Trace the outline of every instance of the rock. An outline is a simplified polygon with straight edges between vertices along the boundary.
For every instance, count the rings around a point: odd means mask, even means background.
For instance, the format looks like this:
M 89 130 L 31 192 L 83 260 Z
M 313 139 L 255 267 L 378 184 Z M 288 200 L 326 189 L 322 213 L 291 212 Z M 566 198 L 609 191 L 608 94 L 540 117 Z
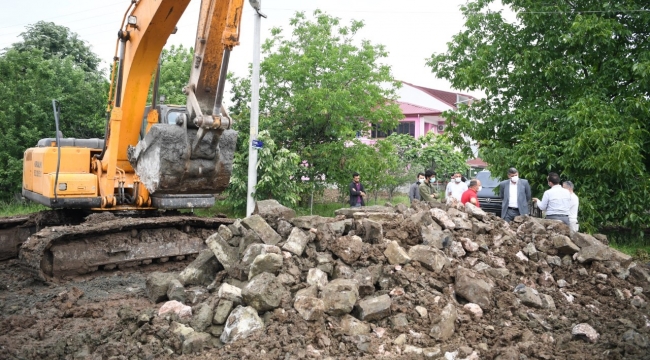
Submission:
M 448 258 L 441 251 L 430 246 L 422 245 L 417 245 L 409 248 L 408 256 L 414 261 L 418 261 L 422 266 L 431 271 L 439 272 L 446 266 L 450 266 L 450 262 Z
M 368 243 L 375 244 L 381 243 L 383 239 L 383 231 L 381 223 L 379 222 L 368 219 L 361 219 L 361 226 L 363 229 L 363 241 Z
M 169 287 L 167 293 L 167 297 L 168 299 L 177 301 L 183 303 L 186 301 L 186 295 L 184 286 L 183 286 L 179 280 L 174 279 L 169 283 Z
M 210 305 L 204 303 L 197 306 L 197 310 L 192 319 L 189 325 L 196 331 L 201 332 L 205 330 L 211 325 L 214 313 Z
M 184 341 L 189 338 L 189 336 L 195 332 L 191 327 L 183 325 L 183 324 L 176 322 L 172 322 L 169 328 L 170 331 L 175 335 L 182 341 Z
M 527 262 L 529 261 L 528 257 L 525 256 L 522 251 L 520 251 L 515 254 L 515 255 L 519 260 L 523 262 Z
M 277 227 L 279 219 L 290 220 L 294 218 L 296 214 L 294 210 L 290 208 L 286 207 L 282 205 L 276 200 L 264 200 L 256 201 L 255 205 L 255 209 L 253 213 L 259 215 L 268 223 L 273 227 Z
M 641 287 L 634 287 L 633 290 L 633 294 L 636 295 L 641 295 L 643 292 L 643 288 Z
M 486 234 L 492 231 L 494 227 L 493 227 L 491 223 L 489 224 L 483 222 L 479 220 L 473 219 L 472 220 L 472 232 L 475 234 Z
M 473 271 L 462 268 L 458 268 L 455 275 L 455 280 L 454 287 L 457 294 L 472 303 L 478 304 L 483 309 L 490 309 L 492 305 L 491 296 L 492 286 L 479 278 L 477 276 Z
M 394 329 L 395 328 L 407 327 L 409 324 L 408 320 L 405 314 L 401 313 L 400 313 L 389 318 L 389 321 Z
M 295 297 L 296 298 L 300 296 L 313 297 L 318 297 L 318 293 L 319 291 L 317 287 L 315 286 L 311 286 L 304 288 L 296 292 Z
M 384 252 L 384 254 L 388 260 L 390 264 L 395 265 L 402 265 L 407 263 L 411 261 L 411 259 L 403 248 L 395 241 L 391 241 Z
M 344 262 L 349 265 L 355 262 L 360 256 L 362 252 L 363 241 L 360 237 L 356 236 L 342 236 L 335 240 L 331 247 L 331 251 L 336 255 Z
M 428 211 L 422 211 L 414 214 L 409 217 L 413 224 L 418 224 L 422 226 L 427 227 L 434 224 L 437 228 L 439 230 L 441 229 L 439 225 L 435 223 L 431 215 Z
M 594 344 L 598 339 L 600 335 L 596 331 L 593 327 L 586 323 L 582 323 L 574 326 L 571 332 L 574 337 L 586 340 Z
M 224 324 L 233 308 L 235 302 L 225 299 L 220 299 L 218 305 L 215 307 L 213 316 L 212 323 L 216 325 L 220 325 Z
M 549 272 L 545 271 L 543 271 L 539 276 L 537 282 L 540 286 L 545 287 L 549 287 L 554 285 L 555 281 L 553 277 Z
M 391 298 L 387 295 L 383 295 L 371 298 L 367 298 L 358 302 L 358 303 L 355 307 L 355 313 L 357 317 L 361 320 L 366 321 L 373 321 L 380 320 L 390 315 L 391 310 L 390 309 L 392 303 Z
M 470 313 L 475 320 L 480 318 L 483 316 L 483 312 L 480 306 L 476 304 L 472 303 L 468 303 L 463 306 L 463 309 Z
M 280 236 L 284 239 L 287 239 L 293 229 L 293 226 L 288 222 L 284 220 L 279 220 L 277 224 L 277 228 L 276 230 Z
M 449 250 L 451 255 L 456 258 L 460 258 L 465 256 L 466 254 L 465 250 L 460 242 L 452 241 L 451 245 Z
M 169 284 L 172 280 L 177 278 L 175 274 L 158 272 L 154 272 L 147 276 L 146 281 L 146 295 L 149 299 L 155 303 L 161 302 L 167 300 L 167 291 L 169 287 Z
M 178 275 L 179 279 L 183 285 L 209 285 L 217 274 L 222 268 L 220 263 L 210 250 L 207 249 L 200 252 L 196 259 L 193 261 Z
M 593 261 L 610 261 L 608 260 L 620 261 L 622 262 L 631 260 L 630 256 L 622 253 L 612 248 L 605 246 L 598 242 L 598 245 L 584 247 L 579 251 L 577 255 L 576 260 L 581 263 L 590 263 Z
M 201 332 L 193 332 L 187 336 L 183 342 L 181 350 L 183 354 L 192 354 L 203 351 L 203 350 L 211 347 L 211 343 L 212 337 L 209 333 Z
M 282 267 L 283 261 L 283 256 L 279 254 L 271 253 L 263 254 L 257 256 L 251 265 L 249 270 L 248 279 L 251 279 L 257 275 L 261 273 L 266 272 L 274 275 L 277 274 Z
M 416 312 L 420 315 L 421 318 L 426 318 L 428 314 L 428 313 L 427 309 L 421 306 L 416 306 L 415 308 Z
M 423 349 L 421 348 L 410 345 L 407 345 L 404 347 L 403 354 L 408 355 L 420 355 L 423 353 Z
M 312 296 L 300 296 L 296 295 L 293 306 L 299 314 L 304 320 L 311 321 L 315 321 L 320 319 L 324 316 L 325 306 L 323 300 L 317 298 Z
M 315 286 L 319 289 L 321 289 L 328 283 L 328 279 L 327 274 L 319 269 L 315 268 L 311 268 L 308 272 L 306 281 L 310 285 Z
M 530 307 L 541 308 L 543 307 L 542 301 L 537 290 L 525 286 L 519 285 L 515 288 L 515 292 L 523 304 Z
M 439 341 L 445 341 L 450 338 L 453 334 L 455 330 L 455 322 L 457 318 L 457 313 L 456 309 L 452 303 L 448 303 L 443 309 L 439 316 L 439 321 L 432 327 L 429 335 L 433 338 Z
M 534 261 L 538 261 L 539 259 L 539 254 L 534 244 L 534 243 L 531 242 L 526 245 L 522 251 L 530 259 Z
M 431 347 L 427 348 L 423 348 L 423 354 L 426 359 L 435 359 L 440 357 L 442 353 L 440 348 L 438 347 Z
M 323 217 L 319 215 L 309 215 L 305 216 L 294 217 L 290 222 L 296 227 L 307 230 L 318 227 L 318 225 L 328 223 L 332 221 L 332 218 Z
M 281 236 L 259 215 L 253 215 L 246 218 L 241 221 L 243 227 L 256 233 L 266 245 L 275 245 L 282 240 Z
M 282 249 L 290 252 L 298 256 L 301 256 L 306 246 L 310 239 L 308 235 L 304 231 L 297 227 L 294 227 L 289 236 L 286 242 L 283 246 Z
M 340 324 L 341 330 L 345 335 L 352 336 L 360 335 L 369 334 L 371 329 L 370 325 L 362 321 L 360 321 L 353 317 L 349 315 L 344 315 L 341 319 Z
M 549 265 L 558 267 L 562 265 L 562 261 L 560 257 L 558 256 L 552 256 L 548 255 L 546 258 L 546 261 Z
M 450 246 L 452 241 L 453 241 L 453 237 L 450 232 L 437 229 L 432 229 L 432 226 L 421 226 L 422 245 L 427 245 L 441 250 L 445 248 Z
M 236 304 L 241 304 L 243 299 L 242 298 L 242 290 L 239 288 L 226 283 L 223 283 L 218 290 L 217 295 L 221 299 L 225 299 L 231 301 Z
M 360 297 L 363 297 L 374 294 L 375 288 L 372 276 L 370 272 L 367 268 L 361 268 L 357 270 L 353 277 L 354 280 L 357 281 L 359 294 Z
M 244 270 L 247 274 L 250 270 L 250 267 L 253 262 L 257 256 L 270 253 L 282 255 L 281 249 L 277 246 L 258 243 L 254 243 L 249 245 L 242 254 L 241 263 Z
M 463 248 L 468 252 L 475 252 L 479 250 L 479 245 L 471 240 L 467 238 L 461 238 L 459 239 L 462 244 Z
M 353 278 L 355 274 L 354 270 L 350 267 L 344 264 L 340 261 L 337 261 L 332 274 L 332 278 L 335 279 L 351 279 Z
M 232 230 L 227 226 L 225 225 L 220 225 L 219 229 L 218 227 L 218 232 L 219 234 L 222 238 L 223 239 L 228 242 L 234 237 Z
M 634 330 L 631 329 L 627 331 L 622 335 L 622 341 L 629 343 L 631 343 L 637 346 L 642 348 L 646 348 L 649 346 L 647 337 L 639 333 Z
M 221 341 L 226 344 L 230 343 L 242 338 L 246 338 L 255 332 L 263 329 L 264 325 L 262 321 L 259 317 L 256 310 L 249 306 L 247 307 L 239 306 L 233 310 L 227 320 L 220 338 Z
M 214 254 L 219 263 L 222 265 L 225 270 L 228 270 L 239 260 L 238 255 L 238 248 L 233 247 L 228 244 L 228 242 L 223 239 L 219 233 L 215 233 L 206 239 L 206 243 L 208 247 Z
M 321 299 L 323 299 L 325 307 L 325 312 L 334 316 L 338 316 L 350 313 L 358 299 L 358 289 L 356 281 L 345 279 L 334 279 L 325 286 L 324 286 L 321 292 Z
M 287 289 L 280 283 L 274 275 L 266 272 L 264 272 L 252 278 L 242 291 L 242 297 L 244 302 L 258 311 L 261 312 L 272 310 L 279 307 L 283 296 L 287 295 L 288 293 Z
M 444 210 L 438 208 L 430 209 L 430 213 L 433 219 L 444 229 L 448 229 L 450 230 L 455 229 L 456 225 L 455 223 L 448 215 Z M 470 228 L 471 230 L 471 225 Z
M 332 222 L 328 224 L 331 230 L 338 236 L 342 236 L 348 234 L 352 227 L 353 221 L 352 219 L 346 219 L 344 220 L 343 220 Z
M 541 304 L 542 302 L 542 308 L 546 309 L 555 310 L 556 310 L 556 307 L 553 299 L 550 295 L 544 294 L 540 294 Z
M 188 317 L 192 317 L 192 311 L 191 307 L 185 305 L 177 301 L 173 300 L 167 302 L 162 305 L 158 312 L 159 316 L 163 315 L 167 313 L 173 313 L 177 315 L 181 318 Z
M 363 212 L 371 212 L 388 213 L 392 213 L 397 211 L 392 207 L 388 206 L 379 206 L 367 206 L 359 208 L 345 208 L 339 209 L 335 211 L 335 215 L 340 216 L 344 216 L 347 218 L 353 218 L 354 213 Z
M 406 342 L 407 338 L 406 334 L 400 334 L 394 341 L 393 339 L 393 344 L 398 345 L 402 345 Z
M 552 244 L 557 250 L 560 255 L 571 255 L 581 250 L 575 243 L 573 243 L 569 237 L 562 235 L 558 235 L 551 237 Z
M 471 216 L 472 216 L 477 219 L 481 220 L 485 218 L 487 218 L 487 213 L 483 210 L 475 205 L 468 202 L 465 205 L 465 211 Z
M 568 286 L 568 283 L 563 279 L 561 279 L 557 281 L 557 286 L 561 288 L 565 288 L 564 287 Z
M 453 218 L 452 220 L 454 224 L 454 228 L 458 230 L 470 230 L 470 232 L 473 228 L 472 222 L 469 220 L 464 219 L 460 218 Z

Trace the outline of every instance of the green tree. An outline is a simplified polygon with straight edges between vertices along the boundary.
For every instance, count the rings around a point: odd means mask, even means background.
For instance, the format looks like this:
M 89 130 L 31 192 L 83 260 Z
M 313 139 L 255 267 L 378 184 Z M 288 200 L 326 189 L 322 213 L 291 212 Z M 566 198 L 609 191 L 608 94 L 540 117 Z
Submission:
M 298 183 L 292 180 L 300 162 L 298 155 L 284 148 L 278 147 L 267 131 L 263 131 L 258 134 L 258 138 L 263 141 L 264 145 L 262 149 L 258 150 L 257 177 L 258 181 L 255 189 L 254 198 L 257 200 L 274 199 L 286 206 L 292 207 L 296 206 L 299 199 L 299 190 Z M 249 146 L 242 146 L 235 154 L 232 176 L 226 194 L 230 204 L 235 208 L 242 210 L 246 208 L 247 198 L 248 165 Z M 240 133 L 240 137 L 247 139 L 249 135 Z
M 69 28 L 50 22 L 40 21 L 27 27 L 27 31 L 20 34 L 23 40 L 12 45 L 12 48 L 21 52 L 37 49 L 42 50 L 44 59 L 61 58 L 71 57 L 75 63 L 79 65 L 85 71 L 95 72 L 99 70 L 100 59 L 90 48 L 86 42 L 80 39 L 76 33 L 71 32 Z
M 183 89 L 189 82 L 193 53 L 193 47 L 186 48 L 181 45 L 177 46 L 173 45 L 168 49 L 163 49 L 161 56 L 161 66 L 159 88 L 159 97 L 164 95 L 166 104 L 183 105 L 186 103 L 187 95 L 183 93 Z M 148 103 L 151 103 L 153 90 L 154 79 L 152 79 L 151 87 L 149 92 Z
M 453 173 L 458 172 L 465 173 L 469 167 L 466 162 L 466 156 L 460 151 L 456 149 L 448 137 L 444 135 L 438 135 L 431 132 L 418 139 L 419 146 L 417 153 L 418 162 L 422 167 L 434 169 L 438 175 L 439 179 L 448 180 Z
M 433 55 L 428 62 L 435 75 L 449 80 L 455 88 L 485 91 L 486 99 L 448 115 L 454 126 L 449 128 L 455 143 L 468 146 L 467 137 L 476 141 L 480 147 L 481 157 L 489 163 L 494 174 L 505 174 L 508 167 L 514 166 L 531 181 L 534 193 L 540 195 L 546 187 L 546 176 L 549 171 L 558 172 L 563 178 L 574 181 L 581 203 L 579 216 L 581 227 L 589 230 L 610 225 L 634 227 L 646 226 L 650 218 L 646 200 L 650 195 L 649 156 L 650 128 L 650 13 L 647 1 L 637 0 L 546 2 L 527 0 L 502 0 L 503 4 L 516 13 L 516 22 L 507 22 L 501 13 L 488 10 L 493 0 L 475 0 L 462 7 L 467 27 L 453 38 L 446 53 Z
M 341 25 L 339 20 L 317 10 L 312 20 L 299 11 L 290 21 L 291 33 L 287 37 L 282 29 L 274 28 L 270 39 L 266 40 L 262 47 L 264 58 L 261 64 L 260 111 L 260 129 L 267 129 L 278 145 L 298 154 L 310 166 L 301 166 L 294 179 L 308 178 L 310 182 L 304 189 L 320 188 L 325 182 L 341 182 L 350 178 L 349 172 L 343 176 L 341 155 L 345 152 L 345 144 L 356 137 L 357 132 L 369 131 L 372 124 L 377 124 L 383 129 L 394 129 L 401 114 L 399 107 L 395 104 L 397 84 L 392 77 L 389 67 L 379 62 L 388 55 L 383 45 L 375 45 L 367 41 L 356 41 L 355 36 L 364 24 L 359 21 L 353 21 L 347 26 Z M 232 88 L 236 89 L 232 113 L 240 114 L 248 111 L 250 92 L 235 82 Z M 250 84 L 249 79 L 238 79 L 234 81 Z
M 105 95 L 107 90 L 107 82 L 100 74 L 83 71 L 70 57 L 45 59 L 41 50 L 37 49 L 21 51 L 10 49 L 0 57 L 0 100 L 0 143 L 3 144 L 0 150 L 0 163 L 6 164 L 0 168 L 0 200 L 8 200 L 12 195 L 20 192 L 22 180 L 22 158 L 25 150 L 36 145 L 37 141 L 42 138 L 55 136 L 55 126 L 51 100 L 56 98 L 61 106 L 60 131 L 67 137 L 102 137 L 104 128 Z

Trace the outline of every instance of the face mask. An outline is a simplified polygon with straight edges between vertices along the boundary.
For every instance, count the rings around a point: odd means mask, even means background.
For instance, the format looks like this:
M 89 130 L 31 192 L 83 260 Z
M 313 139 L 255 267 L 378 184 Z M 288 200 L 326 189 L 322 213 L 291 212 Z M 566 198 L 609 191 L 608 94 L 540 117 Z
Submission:
M 482 186 L 479 186 L 478 191 L 480 192 L 482 190 Z
M 431 177 L 433 178 L 430 178 L 430 183 L 435 183 L 436 180 L 435 177 Z
M 513 176 L 512 178 L 511 176 L 511 181 L 516 183 L 518 180 L 518 176 Z
M 455 178 L 455 182 L 458 183 L 462 182 L 461 181 L 461 178 Z

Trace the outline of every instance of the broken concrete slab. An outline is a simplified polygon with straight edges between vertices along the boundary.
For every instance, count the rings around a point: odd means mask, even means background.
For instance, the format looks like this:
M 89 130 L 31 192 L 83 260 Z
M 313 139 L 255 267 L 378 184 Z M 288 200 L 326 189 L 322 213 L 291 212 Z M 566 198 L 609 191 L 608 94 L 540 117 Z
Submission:
M 277 245 L 283 239 L 262 217 L 258 215 L 253 215 L 246 218 L 241 221 L 243 227 L 256 233 L 266 245 Z
M 239 249 L 231 246 L 228 242 L 223 239 L 219 233 L 215 233 L 206 239 L 206 243 L 208 247 L 213 253 L 218 261 L 223 267 L 225 270 L 229 270 L 239 259 L 238 255 Z
M 209 249 L 202 250 L 195 260 L 190 263 L 178 276 L 179 280 L 186 286 L 193 285 L 209 285 L 214 280 L 216 273 L 223 268 L 213 252 Z
M 298 227 L 294 227 L 291 232 L 287 240 L 283 246 L 282 249 L 290 252 L 298 256 L 302 255 L 308 242 L 310 241 L 310 236 Z

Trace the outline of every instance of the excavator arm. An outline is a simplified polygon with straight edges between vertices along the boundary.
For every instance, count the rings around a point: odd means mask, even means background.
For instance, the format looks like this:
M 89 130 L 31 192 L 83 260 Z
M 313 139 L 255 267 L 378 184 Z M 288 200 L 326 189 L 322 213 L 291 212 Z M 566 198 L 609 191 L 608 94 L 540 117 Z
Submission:
M 222 102 L 230 51 L 238 44 L 243 4 L 243 0 L 202 0 L 189 84 L 185 88 L 187 103 L 185 107 L 175 107 L 174 120 L 162 119 L 156 105 L 147 114 L 144 127 L 143 122 L 147 98 L 152 78 L 157 68 L 161 52 L 169 36 L 173 33 L 190 0 L 132 0 L 119 27 L 115 61 L 111 81 L 109 112 L 105 139 L 42 139 L 37 147 L 28 149 L 24 154 L 23 196 L 53 208 L 90 208 L 100 210 L 123 210 L 208 207 L 214 202 L 213 195 L 225 189 L 230 180 L 237 133 L 231 130 L 231 121 L 222 107 Z

